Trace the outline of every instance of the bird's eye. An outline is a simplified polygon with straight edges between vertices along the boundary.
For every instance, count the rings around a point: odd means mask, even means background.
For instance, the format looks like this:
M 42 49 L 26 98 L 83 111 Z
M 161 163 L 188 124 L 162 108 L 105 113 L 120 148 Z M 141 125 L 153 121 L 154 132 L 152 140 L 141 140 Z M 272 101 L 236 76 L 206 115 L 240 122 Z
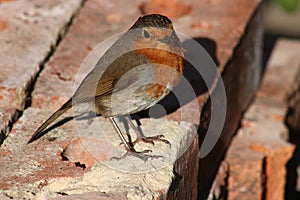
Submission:
M 143 34 L 144 38 L 150 38 L 150 35 L 148 31 L 144 30 L 143 29 Z

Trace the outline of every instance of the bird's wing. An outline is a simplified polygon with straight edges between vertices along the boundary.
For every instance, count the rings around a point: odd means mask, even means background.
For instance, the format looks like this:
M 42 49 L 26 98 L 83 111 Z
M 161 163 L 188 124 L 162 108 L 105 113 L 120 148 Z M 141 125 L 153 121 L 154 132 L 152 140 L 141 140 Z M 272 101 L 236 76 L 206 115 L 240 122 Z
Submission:
M 137 54 L 133 51 L 130 51 L 112 60 L 113 56 L 109 57 L 106 53 L 99 61 L 95 66 L 93 70 L 87 75 L 81 83 L 74 95 L 75 101 L 79 103 L 84 102 L 88 99 L 99 97 L 110 94 L 113 92 L 116 92 L 125 88 L 129 85 L 135 83 L 140 77 L 140 70 L 138 66 L 149 63 L 145 56 Z M 114 52 L 108 52 L 111 54 Z
M 112 78 L 106 78 L 98 81 L 98 83 L 88 79 L 88 81 L 82 83 L 76 92 L 73 97 L 73 102 L 77 104 L 90 101 L 96 97 L 100 97 L 106 95 L 111 94 L 114 88 L 114 79 Z

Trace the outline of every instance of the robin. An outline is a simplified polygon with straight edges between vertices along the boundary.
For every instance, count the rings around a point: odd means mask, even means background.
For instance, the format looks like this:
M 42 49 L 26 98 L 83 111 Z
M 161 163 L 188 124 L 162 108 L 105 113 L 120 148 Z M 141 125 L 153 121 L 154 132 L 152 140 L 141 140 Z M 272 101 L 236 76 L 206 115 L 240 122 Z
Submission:
M 88 103 L 92 106 L 94 112 L 103 116 L 109 119 L 125 147 L 128 152 L 136 152 L 133 145 L 140 141 L 148 142 L 152 143 L 156 140 L 168 143 L 167 140 L 162 139 L 162 135 L 151 137 L 146 137 L 139 132 L 134 126 L 128 116 L 151 107 L 167 95 L 175 86 L 183 73 L 184 61 L 184 50 L 183 45 L 176 34 L 170 19 L 165 16 L 157 14 L 151 14 L 140 17 L 129 30 L 116 41 L 105 53 L 99 60 L 95 66 L 83 80 L 72 97 L 44 122 L 35 132 L 28 142 L 31 143 L 46 133 L 42 132 L 56 119 L 65 112 L 75 105 L 84 103 Z M 119 116 L 125 116 L 130 126 L 137 132 L 137 140 L 132 143 L 127 141 L 120 130 L 115 120 Z

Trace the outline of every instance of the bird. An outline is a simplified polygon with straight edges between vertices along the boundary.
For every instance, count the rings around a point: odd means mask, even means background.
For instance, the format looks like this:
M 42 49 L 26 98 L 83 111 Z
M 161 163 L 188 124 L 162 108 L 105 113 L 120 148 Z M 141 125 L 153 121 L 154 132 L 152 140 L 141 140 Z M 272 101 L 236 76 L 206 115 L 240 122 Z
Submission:
M 37 129 L 29 140 L 28 144 L 38 139 L 44 135 L 45 129 L 59 117 L 75 105 L 86 103 L 90 105 L 94 112 L 108 119 L 114 128 L 128 152 L 137 152 L 133 145 L 141 141 L 152 143 L 157 140 L 168 143 L 166 139 L 162 139 L 163 135 L 147 137 L 135 128 L 128 116 L 130 115 L 149 108 L 157 103 L 172 91 L 172 90 L 180 80 L 184 70 L 184 54 L 185 50 L 183 45 L 174 29 L 172 22 L 168 17 L 158 14 L 150 14 L 139 17 L 135 23 L 121 36 L 111 46 L 98 61 L 90 72 L 86 76 L 80 84 L 70 99 L 66 102 L 55 112 Z M 135 131 L 137 135 L 136 141 L 132 143 L 126 140 L 115 119 L 121 116 L 125 116 L 129 124 Z

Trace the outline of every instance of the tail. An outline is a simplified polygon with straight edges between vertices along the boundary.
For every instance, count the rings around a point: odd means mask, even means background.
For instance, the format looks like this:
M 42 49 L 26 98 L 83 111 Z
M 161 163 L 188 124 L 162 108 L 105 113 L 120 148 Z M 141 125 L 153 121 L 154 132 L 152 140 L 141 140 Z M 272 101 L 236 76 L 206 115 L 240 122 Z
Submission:
M 72 106 L 72 98 L 71 98 L 59 109 L 54 113 L 38 128 L 30 139 L 27 143 L 28 144 L 38 139 L 44 135 L 43 131 L 55 120 L 65 112 L 71 108 Z

